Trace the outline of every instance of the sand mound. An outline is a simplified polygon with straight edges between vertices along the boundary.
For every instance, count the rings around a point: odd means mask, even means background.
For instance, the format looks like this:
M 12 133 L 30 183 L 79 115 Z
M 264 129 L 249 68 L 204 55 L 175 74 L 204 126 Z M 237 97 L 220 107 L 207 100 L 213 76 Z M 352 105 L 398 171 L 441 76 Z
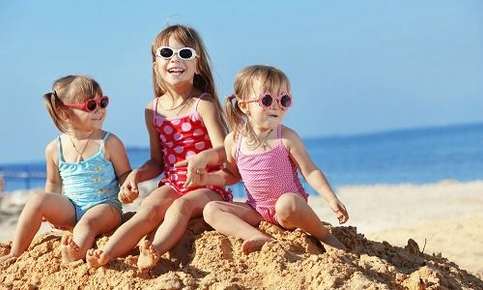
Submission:
M 198 219 L 191 222 L 181 242 L 170 252 L 165 254 L 159 265 L 148 274 L 139 274 L 136 269 L 136 253 L 113 261 L 107 268 L 91 269 L 82 261 L 63 266 L 60 262 L 59 236 L 51 234 L 42 235 L 33 242 L 28 252 L 24 253 L 15 263 L 7 262 L 0 265 L 0 289 L 22 288 L 26 289 L 45 288 L 58 288 L 62 285 L 68 288 L 74 288 L 173 289 L 330 289 L 336 288 L 347 289 L 483 289 L 483 281 L 462 269 L 455 264 L 440 256 L 421 253 L 419 247 L 412 239 L 405 248 L 396 247 L 384 242 L 376 242 L 368 240 L 353 227 L 336 227 L 331 230 L 350 250 L 349 252 L 331 250 L 327 252 L 313 239 L 300 231 L 284 231 L 277 227 L 266 223 L 260 224 L 260 229 L 275 237 L 275 241 L 266 244 L 261 251 L 247 255 L 240 253 L 241 241 L 227 237 L 209 229 L 205 223 Z M 6 254 L 10 246 L 3 243 L 0 247 L 0 255 Z M 106 236 L 97 240 L 98 245 L 106 242 Z

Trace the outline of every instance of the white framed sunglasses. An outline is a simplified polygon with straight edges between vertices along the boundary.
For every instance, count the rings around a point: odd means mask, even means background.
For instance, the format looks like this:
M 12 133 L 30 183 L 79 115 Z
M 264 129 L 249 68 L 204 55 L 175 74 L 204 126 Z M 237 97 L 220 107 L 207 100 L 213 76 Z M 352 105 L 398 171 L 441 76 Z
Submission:
M 191 60 L 197 57 L 198 56 L 195 49 L 194 49 L 190 47 L 185 47 L 177 49 L 172 48 L 168 46 L 161 46 L 156 50 L 156 54 L 157 56 L 167 60 L 171 59 L 176 53 L 180 59 L 185 60 Z

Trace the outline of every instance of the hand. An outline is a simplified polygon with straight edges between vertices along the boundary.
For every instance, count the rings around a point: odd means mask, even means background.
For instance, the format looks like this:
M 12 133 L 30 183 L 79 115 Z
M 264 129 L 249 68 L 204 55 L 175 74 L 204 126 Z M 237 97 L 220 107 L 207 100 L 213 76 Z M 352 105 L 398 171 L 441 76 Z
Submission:
M 349 216 L 347 210 L 345 206 L 339 199 L 336 198 L 329 201 L 329 205 L 332 210 L 336 215 L 340 224 L 346 223 L 349 218 Z
M 178 162 L 174 165 L 177 167 L 186 166 L 187 173 L 186 174 L 186 180 L 184 184 L 185 187 L 204 186 L 207 178 L 207 173 L 206 169 L 208 162 L 208 160 L 203 153 L 199 153 L 194 155 L 183 161 Z
M 123 203 L 130 203 L 134 201 L 139 195 L 139 191 L 137 186 L 136 177 L 136 171 L 133 170 L 126 178 L 124 182 L 120 188 L 120 190 L 118 194 L 118 199 Z

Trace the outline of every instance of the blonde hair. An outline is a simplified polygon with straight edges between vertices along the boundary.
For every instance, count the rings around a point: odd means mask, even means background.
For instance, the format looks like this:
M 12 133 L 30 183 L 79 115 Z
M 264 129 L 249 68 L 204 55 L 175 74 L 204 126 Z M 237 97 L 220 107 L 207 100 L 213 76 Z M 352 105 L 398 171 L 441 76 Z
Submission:
M 85 101 L 88 99 L 103 95 L 100 85 L 93 79 L 86 76 L 76 75 L 69 75 L 56 80 L 52 86 L 52 91 L 43 95 L 44 102 L 49 113 L 55 125 L 60 131 L 65 133 L 68 129 L 63 118 L 68 113 L 69 109 L 63 104 L 80 103 Z
M 193 81 L 193 86 L 198 89 L 203 93 L 208 93 L 208 98 L 212 100 L 216 107 L 220 121 L 222 124 L 225 130 L 227 129 L 226 122 L 223 115 L 223 111 L 216 92 L 213 78 L 210 66 L 210 59 L 206 51 L 205 47 L 201 38 L 194 28 L 178 24 L 169 26 L 162 30 L 154 39 L 151 47 L 152 61 L 152 78 L 155 98 L 163 95 L 170 90 L 164 81 L 158 74 L 156 68 L 156 52 L 159 47 L 167 45 L 169 41 L 170 37 L 172 37 L 183 44 L 194 49 L 198 55 L 197 68 L 197 72 L 194 76 Z
M 226 99 L 225 106 L 227 122 L 234 134 L 235 140 L 241 134 L 254 142 L 254 145 L 260 145 L 261 142 L 256 135 L 252 127 L 248 121 L 248 116 L 239 108 L 239 102 L 257 97 L 256 95 L 255 87 L 257 83 L 261 85 L 260 89 L 264 92 L 271 92 L 279 90 L 284 84 L 290 92 L 290 83 L 286 75 L 280 70 L 274 67 L 265 65 L 252 65 L 243 69 L 236 75 L 234 85 L 234 94 Z

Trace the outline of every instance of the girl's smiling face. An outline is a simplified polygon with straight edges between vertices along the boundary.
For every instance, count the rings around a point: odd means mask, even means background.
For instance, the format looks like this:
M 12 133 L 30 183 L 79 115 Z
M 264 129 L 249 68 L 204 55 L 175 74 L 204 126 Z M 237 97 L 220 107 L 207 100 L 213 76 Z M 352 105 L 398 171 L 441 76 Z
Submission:
M 197 59 L 196 57 L 190 60 L 181 59 L 176 52 L 172 57 L 168 59 L 158 56 L 156 58 L 156 62 L 155 69 L 157 70 L 158 74 L 163 80 L 165 82 L 174 88 L 187 85 L 192 85 L 194 76 L 197 71 Z M 179 49 L 188 46 L 178 41 L 175 37 L 171 36 L 168 40 L 167 46 L 171 48 L 175 51 Z

